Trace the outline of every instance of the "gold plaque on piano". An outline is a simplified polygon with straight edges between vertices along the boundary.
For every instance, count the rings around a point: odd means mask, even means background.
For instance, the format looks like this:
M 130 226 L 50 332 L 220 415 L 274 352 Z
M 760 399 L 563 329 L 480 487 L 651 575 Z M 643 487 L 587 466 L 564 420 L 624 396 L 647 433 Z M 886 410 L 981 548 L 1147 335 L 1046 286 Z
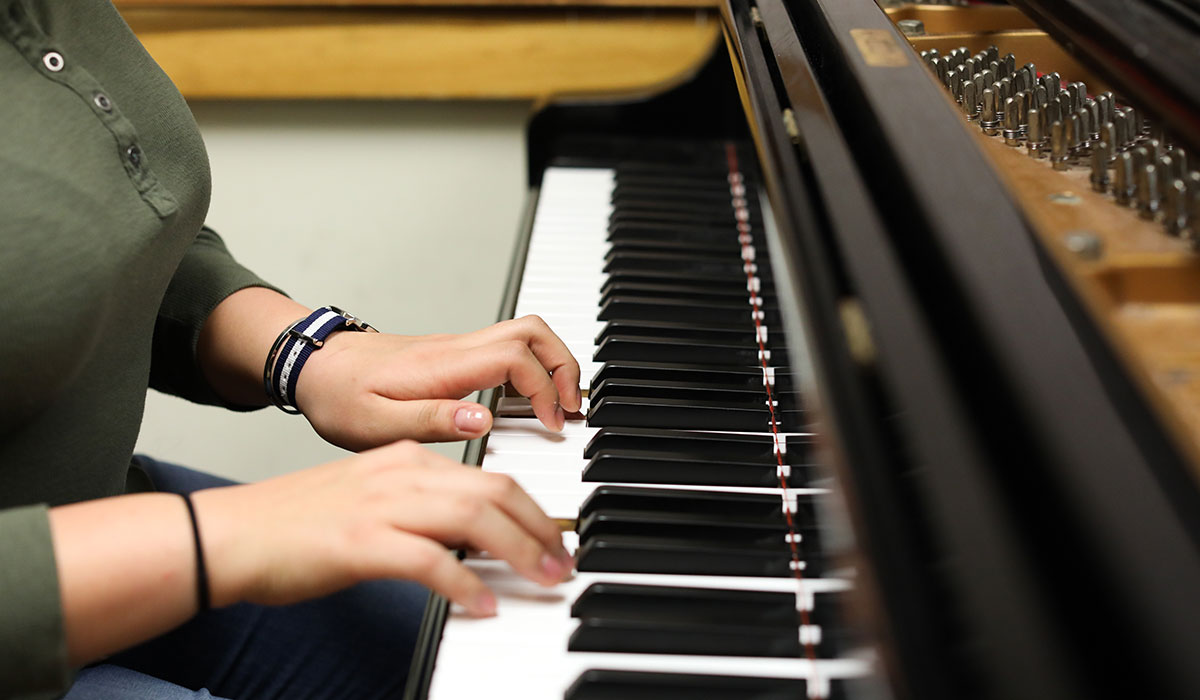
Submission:
M 896 41 L 893 33 L 889 30 L 867 29 L 851 29 L 850 33 L 867 65 L 877 67 L 898 67 L 906 65 L 908 59 L 905 50 Z

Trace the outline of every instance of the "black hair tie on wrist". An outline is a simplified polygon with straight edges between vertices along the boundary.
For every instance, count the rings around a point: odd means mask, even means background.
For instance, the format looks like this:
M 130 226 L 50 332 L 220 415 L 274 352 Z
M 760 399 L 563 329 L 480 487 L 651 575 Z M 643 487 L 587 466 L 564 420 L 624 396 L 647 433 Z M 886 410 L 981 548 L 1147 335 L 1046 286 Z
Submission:
M 194 507 L 189 494 L 180 494 L 184 501 L 189 515 L 194 542 L 196 566 L 196 584 L 198 607 L 198 612 L 203 612 L 211 609 L 211 599 L 202 544 Z

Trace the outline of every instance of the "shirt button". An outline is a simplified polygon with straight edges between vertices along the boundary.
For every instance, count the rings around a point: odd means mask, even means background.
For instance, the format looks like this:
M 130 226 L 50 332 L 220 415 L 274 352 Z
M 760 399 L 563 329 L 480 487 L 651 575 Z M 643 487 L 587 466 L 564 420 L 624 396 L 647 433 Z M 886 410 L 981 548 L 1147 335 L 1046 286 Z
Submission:
M 112 109 L 112 101 L 103 93 L 98 93 L 95 94 L 93 99 L 94 103 L 97 107 L 105 112 L 110 112 Z
M 140 149 L 137 145 L 133 145 L 127 148 L 126 153 L 127 158 L 130 164 L 135 168 L 139 168 L 142 158 L 142 153 Z
M 59 53 L 55 51 L 47 51 L 43 56 L 42 61 L 46 68 L 52 72 L 59 72 L 64 68 L 65 62 L 63 56 Z

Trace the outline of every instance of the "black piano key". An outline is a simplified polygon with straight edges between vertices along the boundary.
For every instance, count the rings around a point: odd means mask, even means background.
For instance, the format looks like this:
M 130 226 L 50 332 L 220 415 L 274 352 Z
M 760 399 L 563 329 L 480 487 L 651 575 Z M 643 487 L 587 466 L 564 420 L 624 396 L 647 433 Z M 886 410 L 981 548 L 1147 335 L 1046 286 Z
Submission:
M 699 255 L 685 256 L 669 253 L 642 252 L 616 250 L 610 252 L 605 259 L 604 272 L 609 273 L 628 271 L 637 271 L 647 276 L 653 276 L 649 273 L 662 271 L 691 273 L 694 280 L 704 280 L 711 276 L 732 276 L 741 275 L 744 279 L 747 274 L 747 263 L 737 256 L 708 257 Z M 749 270 L 764 280 L 770 277 L 769 268 L 764 266 L 754 266 L 751 262 Z
M 783 512 L 780 495 L 773 494 L 655 488 L 640 488 L 617 486 L 602 486 L 593 491 L 580 506 L 579 518 L 585 518 L 593 512 L 607 510 L 637 510 L 737 516 L 747 518 L 767 518 L 776 517 Z M 800 528 L 810 528 L 815 524 L 814 495 L 795 495 L 796 512 L 792 521 Z
M 761 363 L 764 357 L 769 365 L 774 365 L 777 358 L 786 359 L 786 348 L 773 348 L 760 350 L 758 346 L 744 343 L 724 343 L 694 338 L 682 338 L 646 336 L 617 336 L 607 337 L 596 346 L 593 355 L 594 361 L 603 362 L 625 360 L 652 362 L 683 362 L 687 363 L 728 366 L 749 366 Z
M 603 305 L 609 298 L 617 296 L 634 297 L 667 298 L 690 300 L 700 303 L 706 303 L 710 301 L 735 302 L 749 305 L 750 295 L 744 284 L 739 287 L 731 285 L 709 285 L 698 281 L 689 284 L 632 282 L 624 280 L 607 281 L 601 290 L 599 304 Z M 764 303 L 775 303 L 776 297 L 773 291 L 756 293 Z
M 780 314 L 775 304 L 768 301 L 759 306 L 752 306 L 748 300 L 699 302 L 685 299 L 620 296 L 611 296 L 600 308 L 597 319 L 604 321 L 616 320 L 703 321 L 732 324 L 741 323 L 753 328 L 755 314 L 759 315 L 760 322 L 772 327 L 780 324 Z
M 782 626 L 795 629 L 802 621 L 795 593 L 765 591 L 701 588 L 597 582 L 585 589 L 572 604 L 570 616 L 578 618 L 595 617 L 637 619 L 671 622 L 696 621 L 711 624 L 736 624 L 760 626 Z
M 667 223 L 681 225 L 726 226 L 735 231 L 739 222 L 735 217 L 732 209 L 692 212 L 687 211 L 669 212 L 656 211 L 650 202 L 643 207 L 634 207 L 627 204 L 622 208 L 614 210 L 610 217 L 610 224 Z M 761 215 L 753 211 L 746 221 L 753 230 L 762 226 Z
M 762 406 L 733 406 L 714 401 L 662 398 L 610 396 L 590 402 L 587 421 L 590 426 L 600 427 L 613 426 L 650 427 L 727 431 L 771 432 L 773 423 L 781 432 L 793 432 L 794 427 L 800 425 L 803 417 L 800 411 L 783 409 L 769 410 L 764 401 Z
M 777 463 L 760 460 L 739 462 L 731 459 L 679 457 L 664 453 L 632 450 L 606 450 L 591 458 L 582 473 L 582 482 L 595 482 L 639 484 L 677 484 L 723 486 L 776 487 L 780 484 Z M 808 486 L 812 477 L 808 467 L 789 465 L 783 482 L 789 487 L 796 488 Z
M 662 455 L 671 455 L 696 460 L 708 459 L 750 463 L 759 462 L 776 464 L 775 440 L 772 436 L 698 432 L 694 431 L 648 429 L 629 427 L 607 427 L 599 429 L 585 447 L 584 457 L 590 459 L 611 450 L 633 450 Z M 800 436 L 789 436 L 783 439 L 784 451 L 783 462 L 794 466 L 804 464 L 808 458 L 809 438 Z
M 798 628 L 738 625 L 716 625 L 694 622 L 665 623 L 660 621 L 598 618 L 587 618 L 582 620 L 569 639 L 568 646 L 569 651 L 771 657 L 799 658 L 805 655 L 805 648 L 800 642 Z M 829 656 L 823 649 L 821 656 Z
M 738 231 L 727 226 L 683 225 L 645 222 L 641 223 L 622 221 L 609 224 L 607 240 L 614 243 L 627 240 L 646 240 L 688 242 L 727 242 L 740 247 Z M 750 231 L 751 243 L 757 250 L 766 250 L 765 240 L 760 231 Z
M 699 278 L 693 272 L 686 270 L 663 269 L 650 266 L 642 268 L 622 269 L 608 269 L 606 284 L 615 281 L 625 281 L 651 283 L 693 283 Z M 702 278 L 705 284 L 715 287 L 732 287 L 738 289 L 745 289 L 748 282 L 746 270 L 741 267 L 731 266 L 726 269 L 706 272 Z M 761 267 L 756 274 L 763 288 L 770 288 L 772 278 L 768 268 Z
M 719 367 L 677 362 L 667 363 L 623 360 L 606 362 L 593 377 L 589 386 L 595 386 L 608 379 L 614 378 L 683 381 L 710 386 L 741 386 L 749 388 L 764 386 L 764 371 L 759 363 L 742 367 Z M 791 393 L 794 385 L 790 371 L 775 370 L 773 374 L 773 393 Z
M 710 254 L 716 256 L 733 256 L 738 259 L 742 259 L 743 248 L 733 236 L 706 241 L 697 240 L 677 241 L 648 238 L 644 239 L 624 238 L 613 241 L 610 236 L 610 246 L 606 256 L 615 251 L 633 253 L 650 252 L 672 254 Z M 762 262 L 768 259 L 764 251 L 760 252 L 756 246 L 754 260 Z
M 665 337 L 613 336 L 605 339 L 597 345 L 593 355 L 595 361 L 629 360 L 670 362 L 675 361 L 699 364 L 722 365 L 751 365 L 759 360 L 760 352 L 756 346 L 735 345 Z
M 710 183 L 700 182 L 683 183 L 636 181 L 625 178 L 618 178 L 613 189 L 612 198 L 614 202 L 627 198 L 651 199 L 664 202 L 707 202 L 716 201 L 729 207 L 734 195 L 727 182 L 715 181 Z M 746 191 L 740 195 L 749 204 L 758 204 L 757 192 Z
M 591 401 L 598 402 L 607 398 L 632 398 L 637 397 L 687 400 L 692 401 L 712 401 L 733 409 L 740 407 L 766 407 L 767 393 L 763 387 L 745 388 L 737 387 L 709 386 L 677 381 L 659 380 L 632 380 L 615 378 L 602 381 L 588 391 Z M 791 396 L 781 396 L 775 399 L 777 410 L 793 411 L 797 409 Z
M 600 345 L 609 336 L 670 338 L 677 340 L 712 341 L 734 345 L 758 347 L 758 336 L 754 328 L 743 325 L 734 327 L 675 321 L 650 321 L 619 320 L 607 322 L 595 339 L 595 344 Z M 764 347 L 768 349 L 780 349 L 773 347 L 768 333 Z
M 668 574 L 783 577 L 795 575 L 790 547 L 785 544 L 758 547 L 739 542 L 694 539 L 649 537 L 632 535 L 607 535 L 590 538 L 575 552 L 578 571 Z M 823 568 L 818 554 L 801 549 L 800 570 L 805 577 L 819 577 Z
M 578 520 L 577 529 L 581 545 L 594 538 L 610 535 L 630 535 L 738 543 L 748 546 L 766 548 L 787 546 L 790 529 L 782 515 L 771 519 L 746 519 L 725 515 L 705 515 L 686 513 L 669 513 L 650 511 L 614 511 L 598 510 Z M 816 533 L 814 528 L 797 526 L 797 533 L 806 551 L 817 551 Z
M 585 671 L 565 693 L 565 700 L 799 700 L 807 697 L 807 686 L 805 680 L 793 679 L 622 671 L 595 669 Z

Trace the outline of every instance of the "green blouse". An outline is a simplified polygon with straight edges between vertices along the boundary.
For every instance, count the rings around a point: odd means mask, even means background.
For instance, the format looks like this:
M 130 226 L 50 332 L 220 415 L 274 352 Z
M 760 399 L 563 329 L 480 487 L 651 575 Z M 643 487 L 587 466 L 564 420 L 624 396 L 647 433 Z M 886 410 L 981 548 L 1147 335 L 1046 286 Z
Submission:
M 64 692 L 73 674 L 67 663 L 56 568 L 47 518 L 47 507 L 149 488 L 144 476 L 130 466 L 148 386 L 203 403 L 220 403 L 199 373 L 195 352 L 201 323 L 222 299 L 241 288 L 267 285 L 232 259 L 218 235 L 202 227 L 210 196 L 209 168 L 202 140 L 187 104 L 107 0 L 0 0 L 0 316 L 6 328 L 0 346 L 0 697 L 54 697 Z

